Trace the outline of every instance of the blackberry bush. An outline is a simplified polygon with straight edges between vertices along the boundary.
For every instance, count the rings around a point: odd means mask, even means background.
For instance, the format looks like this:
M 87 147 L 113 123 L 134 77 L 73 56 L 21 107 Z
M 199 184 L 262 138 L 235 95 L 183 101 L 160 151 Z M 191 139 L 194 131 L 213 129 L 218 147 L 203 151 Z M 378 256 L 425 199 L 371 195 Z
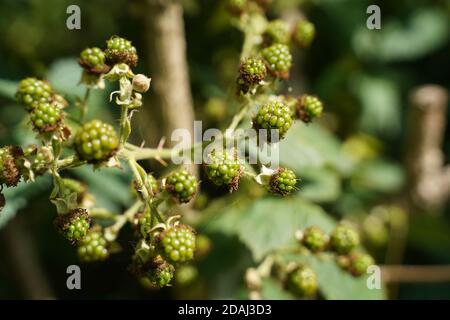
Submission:
M 284 138 L 287 132 L 290 128 L 293 122 L 290 109 L 282 102 L 269 102 L 261 107 L 258 112 L 253 121 L 253 127 L 257 130 L 263 129 L 267 130 L 267 138 L 270 143 L 271 137 L 272 130 L 276 130 L 278 134 L 280 140 Z
M 131 41 L 125 39 L 117 36 L 114 36 L 107 41 L 107 47 L 105 53 L 106 63 L 111 66 L 120 63 L 124 63 L 132 67 L 136 66 L 138 61 L 138 57 L 135 46 L 132 46 Z
M 54 92 L 52 88 L 49 83 L 32 77 L 30 77 L 22 80 L 19 84 L 16 94 L 17 101 L 24 106 L 28 110 L 32 110 L 38 105 L 42 103 L 50 103 L 53 98 Z
M 119 145 L 118 137 L 114 128 L 110 125 L 98 120 L 92 120 L 92 121 L 85 123 L 81 129 L 77 134 L 75 138 L 75 144 L 78 155 L 80 158 L 89 162 L 94 163 L 108 160 L 112 156 L 116 153 Z
M 292 66 L 292 56 L 287 45 L 277 43 L 279 44 L 274 44 L 262 50 L 261 54 L 266 64 L 268 69 L 273 76 L 279 78 L 285 79 L 289 77 L 289 73 Z
M 178 224 L 180 225 L 173 226 L 162 232 L 158 237 L 158 245 L 160 249 L 162 256 L 168 261 L 175 263 L 180 263 L 189 261 L 193 259 L 196 245 L 196 237 L 194 232 L 190 226 L 184 225 Z
M 83 262 L 93 262 L 105 260 L 109 257 L 108 243 L 104 236 L 101 232 L 97 231 L 90 231 L 80 242 L 79 240 L 78 253 L 79 259 Z
M 190 201 L 195 195 L 197 191 L 198 185 L 196 178 L 185 170 L 177 171 L 170 174 L 166 179 L 165 185 L 165 189 L 168 193 L 172 195 L 175 200 L 181 203 L 186 203 Z
M 234 191 L 238 189 L 239 181 L 243 172 L 243 168 L 234 152 L 226 152 L 222 153 L 214 153 L 209 156 L 208 163 L 204 165 L 206 175 L 215 185 L 220 186 L 227 186 L 230 191 Z

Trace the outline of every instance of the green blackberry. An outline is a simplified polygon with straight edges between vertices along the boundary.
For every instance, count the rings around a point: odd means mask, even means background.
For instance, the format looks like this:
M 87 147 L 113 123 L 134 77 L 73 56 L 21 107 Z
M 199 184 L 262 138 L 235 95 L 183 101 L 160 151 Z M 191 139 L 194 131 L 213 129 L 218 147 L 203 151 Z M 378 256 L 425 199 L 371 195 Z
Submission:
M 166 179 L 165 188 L 167 192 L 173 196 L 178 202 L 183 203 L 187 203 L 193 198 L 197 191 L 198 184 L 196 178 L 185 170 L 172 172 Z
M 331 235 L 330 242 L 332 249 L 339 254 L 346 254 L 359 245 L 360 241 L 359 235 L 357 231 L 350 227 L 345 225 L 338 225 L 334 230 Z
M 54 93 L 52 88 L 48 82 L 36 79 L 36 78 L 29 77 L 20 81 L 16 94 L 16 98 L 19 103 L 25 106 L 27 110 L 31 110 L 35 108 L 39 104 L 44 102 L 51 103 Z
M 112 126 L 99 120 L 92 120 L 92 121 L 85 123 L 75 137 L 75 144 L 77 153 L 80 159 L 85 160 L 91 163 L 95 163 L 105 161 L 115 154 L 119 145 L 119 141 L 116 132 Z
M 314 252 L 317 252 L 325 250 L 328 244 L 329 238 L 329 237 L 320 227 L 314 226 L 310 226 L 303 231 L 303 235 L 302 244 L 309 249 Z
M 61 127 L 61 124 L 64 118 L 64 114 L 61 108 L 56 105 L 52 103 L 42 102 L 37 104 L 30 114 L 30 119 L 33 126 L 36 131 L 43 134 L 55 131 Z
M 15 186 L 17 185 L 21 177 L 19 162 L 20 158 L 23 156 L 23 152 L 21 148 L 17 146 L 7 146 L 0 148 L 0 191 L 3 183 L 8 187 Z
M 81 208 L 77 208 L 68 212 L 69 213 L 59 215 L 55 220 L 55 225 L 60 233 L 71 242 L 75 242 L 79 241 L 84 238 L 87 234 L 89 230 L 90 226 L 90 218 L 86 209 Z
M 290 33 L 289 26 L 283 21 L 279 19 L 268 22 L 265 32 L 263 33 L 263 37 L 265 45 L 280 44 L 288 44 L 290 40 Z
M 360 252 L 354 252 L 349 256 L 350 261 L 349 270 L 351 274 L 357 277 L 366 274 L 368 268 L 373 265 L 375 264 L 374 259 L 368 254 Z
M 79 63 L 88 73 L 95 74 L 99 74 L 106 73 L 109 68 L 105 63 L 105 54 L 100 48 L 94 47 L 92 48 L 87 48 L 82 51 L 79 58 Z
M 152 221 L 150 211 L 146 210 L 146 211 L 138 213 L 136 216 L 137 225 L 138 231 L 142 237 L 147 238 L 150 234 L 150 232 L 153 226 L 152 225 Z
M 146 184 L 145 186 L 148 191 L 150 196 L 155 195 L 159 192 L 159 188 L 157 179 L 151 174 L 149 172 L 147 175 L 147 179 Z M 136 196 L 142 197 L 142 193 L 136 180 L 132 180 L 132 186 L 133 194 Z
M 304 122 L 307 123 L 311 122 L 315 118 L 320 117 L 323 111 L 323 105 L 321 101 L 317 97 L 309 95 L 304 95 L 299 97 L 297 102 L 296 109 L 297 117 Z
M 158 255 L 151 261 L 149 270 L 147 272 L 147 276 L 152 284 L 153 285 L 159 288 L 161 288 L 169 285 L 174 276 L 175 269 L 173 265 L 164 260 L 161 256 Z
M 265 64 L 261 59 L 257 58 L 247 58 L 241 62 L 239 71 L 240 73 L 240 77 L 247 85 L 251 86 L 259 84 L 265 78 L 267 74 L 267 70 Z
M 304 298 L 309 298 L 314 297 L 317 291 L 318 286 L 316 273 L 311 268 L 304 266 L 300 266 L 288 273 L 287 280 L 287 286 L 290 291 L 299 297 Z
M 208 163 L 204 165 L 205 172 L 207 176 L 215 185 L 220 186 L 226 185 L 231 191 L 237 190 L 241 176 L 242 176 L 243 168 L 238 160 L 235 152 L 222 152 L 220 153 L 214 153 L 210 154 L 208 159 Z
M 160 248 L 161 254 L 165 259 L 173 263 L 179 263 L 186 262 L 194 258 L 194 253 L 196 246 L 196 238 L 194 230 L 190 227 L 186 225 L 180 224 L 169 228 L 161 233 L 158 237 L 158 247 Z
M 78 255 L 80 260 L 84 262 L 91 262 L 106 260 L 109 256 L 108 244 L 102 233 L 98 231 L 91 231 L 79 242 L 78 251 Z
M 295 173 L 291 170 L 286 168 L 281 167 L 270 177 L 269 186 L 269 191 L 272 193 L 281 195 L 286 196 L 293 192 L 296 188 L 297 180 Z
M 293 38 L 294 40 L 299 46 L 304 47 L 308 47 L 311 43 L 314 38 L 315 34 L 315 29 L 314 24 L 306 20 L 300 20 L 296 25 L 293 34 Z
M 45 173 L 51 166 L 53 161 L 53 155 L 51 151 L 48 147 L 39 147 L 35 145 L 28 145 L 24 150 L 24 157 L 28 160 L 30 164 L 30 168 L 34 173 L 36 175 L 41 175 Z
M 136 47 L 132 46 L 131 41 L 125 39 L 117 36 L 112 36 L 107 42 L 107 48 L 105 52 L 106 63 L 111 66 L 119 63 L 123 63 L 127 64 L 132 67 L 136 66 L 138 61 L 138 57 L 136 51 Z
M 277 102 L 270 102 L 260 108 L 256 116 L 253 120 L 253 126 L 256 130 L 263 129 L 268 130 L 267 135 L 268 142 L 272 142 L 272 130 L 277 130 L 279 140 L 283 139 L 288 131 L 292 124 L 291 112 L 289 108 L 284 103 L 276 101 Z
M 287 45 L 283 44 L 274 44 L 262 50 L 261 54 L 269 70 L 274 77 L 285 79 L 289 77 L 289 72 L 292 66 L 292 56 Z

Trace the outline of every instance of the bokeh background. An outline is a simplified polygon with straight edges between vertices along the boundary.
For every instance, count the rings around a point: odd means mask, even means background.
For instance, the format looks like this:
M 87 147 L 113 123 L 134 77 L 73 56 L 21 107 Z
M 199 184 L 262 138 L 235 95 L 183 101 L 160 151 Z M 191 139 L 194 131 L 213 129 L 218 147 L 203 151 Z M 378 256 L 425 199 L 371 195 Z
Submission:
M 413 88 L 431 83 L 450 89 L 450 2 L 443 0 L 368 1 L 364 0 L 275 0 L 268 17 L 288 17 L 293 14 L 306 15 L 316 26 L 316 38 L 309 50 L 296 50 L 292 78 L 286 86 L 292 88 L 294 94 L 310 92 L 321 97 L 326 106 L 326 114 L 319 124 L 295 129 L 282 150 L 282 162 L 293 168 L 302 179 L 299 199 L 284 202 L 269 197 L 253 185 L 243 185 L 239 193 L 232 196 L 210 189 L 206 181 L 194 207 L 201 217 L 197 227 L 212 240 L 212 250 L 197 263 L 183 271 L 176 285 L 159 291 L 145 289 L 127 270 L 133 246 L 132 232 L 128 229 L 119 237 L 124 250 L 103 264 L 82 267 L 82 290 L 67 291 L 65 270 L 68 265 L 78 263 L 74 249 L 55 232 L 52 223 L 56 210 L 47 199 L 51 189 L 50 179 L 41 178 L 33 185 L 22 185 L 4 192 L 9 204 L 0 215 L 0 298 L 247 298 L 243 275 L 247 267 L 254 265 L 255 251 L 262 250 L 248 234 L 265 234 L 262 222 L 282 228 L 291 225 L 292 214 L 282 214 L 299 208 L 320 215 L 324 212 L 338 220 L 345 218 L 357 222 L 361 227 L 367 247 L 381 265 L 441 265 L 442 280 L 425 281 L 430 275 L 417 274 L 420 281 L 392 281 L 385 297 L 396 299 L 427 299 L 450 298 L 449 269 L 444 266 L 450 264 L 450 213 L 447 203 L 425 210 L 402 204 L 408 189 L 408 176 L 405 165 L 408 118 L 411 103 L 409 96 Z M 0 144 L 25 144 L 33 141 L 33 135 L 24 124 L 25 113 L 13 98 L 18 81 L 27 76 L 45 78 L 70 101 L 83 94 L 83 88 L 77 84 L 82 70 L 76 62 L 78 53 L 87 46 L 104 46 L 106 39 L 115 34 L 131 39 L 141 57 L 137 70 L 152 77 L 155 73 L 155 35 L 152 26 L 155 4 L 150 0 L 85 1 L 47 0 L 1 0 L 0 9 Z M 181 0 L 189 80 L 188 87 L 196 119 L 203 120 L 207 126 L 223 127 L 236 109 L 232 97 L 243 36 L 230 22 L 230 17 L 221 1 L 201 0 Z M 127 170 L 101 170 L 94 175 L 89 167 L 69 173 L 74 177 L 87 182 L 99 205 L 119 214 L 131 201 L 129 186 L 131 178 Z M 137 144 L 144 138 L 151 146 L 158 142 L 165 129 L 157 126 L 159 102 L 152 88 L 144 98 L 146 103 L 135 120 L 133 138 Z M 108 89 L 104 92 L 96 92 L 91 98 L 89 118 L 98 117 L 112 121 L 118 118 L 118 111 L 108 100 Z M 379 4 L 382 14 L 382 30 L 373 31 L 366 29 L 366 7 L 371 4 Z M 72 4 L 80 5 L 82 16 L 82 30 L 67 30 L 66 25 L 66 8 Z M 358 298 L 358 291 L 333 280 L 325 298 Z M 265 298 L 290 298 L 274 283 L 267 283 L 263 293 Z M 450 151 L 450 131 L 444 133 L 443 151 L 446 158 Z M 161 175 L 165 168 L 155 163 L 147 163 L 148 168 Z M 176 93 L 178 88 L 166 82 L 166 87 Z M 246 228 L 232 229 L 237 222 Z M 238 220 L 232 219 L 241 212 L 245 215 Z M 271 242 L 269 235 L 260 242 Z

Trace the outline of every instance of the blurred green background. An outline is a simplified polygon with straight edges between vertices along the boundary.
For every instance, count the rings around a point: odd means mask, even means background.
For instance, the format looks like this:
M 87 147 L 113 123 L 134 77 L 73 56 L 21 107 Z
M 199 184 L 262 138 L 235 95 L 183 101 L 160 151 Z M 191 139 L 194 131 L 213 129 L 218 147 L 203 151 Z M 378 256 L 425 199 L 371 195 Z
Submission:
M 236 195 L 230 196 L 216 191 L 212 192 L 205 181 L 201 199 L 196 204 L 203 216 L 197 227 L 212 239 L 213 250 L 188 271 L 199 273 L 193 280 L 158 291 L 146 290 L 126 270 L 134 243 L 129 229 L 120 238 L 124 250 L 102 265 L 82 266 L 82 290 L 67 291 L 65 270 L 68 265 L 78 263 L 75 250 L 54 231 L 52 221 L 56 212 L 48 200 L 50 180 L 42 177 L 32 186 L 23 184 L 5 193 L 9 205 L 0 216 L 0 298 L 31 298 L 43 292 L 62 298 L 245 298 L 245 286 L 242 280 L 245 269 L 255 264 L 254 260 L 279 244 L 270 237 L 270 227 L 280 232 L 295 225 L 295 209 L 326 226 L 330 215 L 339 220 L 344 217 L 363 223 L 390 214 L 389 202 L 401 193 L 405 184 L 405 174 L 402 164 L 408 94 L 413 87 L 430 82 L 450 89 L 450 2 L 443 0 L 368 1 L 364 0 L 275 1 L 268 14 L 273 18 L 298 9 L 316 25 L 316 37 L 310 49 L 296 53 L 296 61 L 289 84 L 296 95 L 307 91 L 322 97 L 327 113 L 318 126 L 296 127 L 281 148 L 282 163 L 293 168 L 303 180 L 300 195 L 286 202 L 263 195 L 252 185 L 244 185 Z M 18 81 L 28 75 L 49 79 L 55 88 L 70 100 L 83 94 L 83 88 L 77 85 L 81 72 L 76 60 L 78 53 L 87 46 L 102 46 L 111 35 L 117 34 L 132 40 L 141 57 L 137 72 L 147 73 L 149 56 L 143 1 L 1 0 L 0 9 L 0 144 L 26 144 L 34 138 L 22 122 L 25 114 L 12 98 Z M 197 119 L 202 119 L 210 126 L 224 125 L 233 109 L 227 108 L 227 97 L 233 89 L 242 41 L 242 34 L 230 24 L 230 17 L 219 0 L 184 0 L 183 4 L 190 80 Z M 447 207 L 438 212 L 421 214 L 411 219 L 402 264 L 450 264 L 450 215 Z M 132 198 L 128 188 L 131 179 L 126 170 L 100 170 L 94 177 L 88 167 L 70 174 L 88 183 L 100 205 L 120 214 Z M 450 283 L 402 284 L 392 292 L 392 298 L 450 298 Z M 390 228 L 383 226 L 365 236 L 367 245 L 379 263 L 384 263 L 389 246 Z M 108 102 L 107 91 L 93 94 L 89 116 L 117 120 L 118 113 Z M 366 7 L 371 4 L 379 4 L 382 14 L 382 29 L 374 32 L 366 28 Z M 81 6 L 82 29 L 70 31 L 66 27 L 66 9 L 71 3 Z M 332 289 L 323 288 L 326 298 L 358 298 L 358 291 L 349 287 L 342 293 L 340 280 L 330 280 Z M 266 283 L 264 291 L 265 298 L 288 298 L 275 283 Z M 28 257 L 35 261 L 28 266 L 29 279 L 20 278 L 17 265 Z M 450 132 L 446 132 L 444 154 L 450 153 Z M 151 105 L 140 112 L 151 119 Z M 136 122 L 136 140 L 143 128 Z M 24 248 L 21 244 L 31 242 L 33 246 Z M 18 237 L 19 241 L 9 242 L 11 237 Z M 152 166 L 159 173 L 162 167 Z M 37 292 L 30 292 L 30 284 Z

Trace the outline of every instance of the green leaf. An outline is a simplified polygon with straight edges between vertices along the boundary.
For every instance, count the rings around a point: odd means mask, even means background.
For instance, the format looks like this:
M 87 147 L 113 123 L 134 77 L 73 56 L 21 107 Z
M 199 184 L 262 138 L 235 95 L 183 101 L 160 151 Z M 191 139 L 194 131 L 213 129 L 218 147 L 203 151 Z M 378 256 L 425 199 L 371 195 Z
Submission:
M 323 202 L 331 202 L 337 200 L 341 193 L 341 183 L 340 178 L 337 173 L 329 169 L 313 169 L 305 171 L 298 173 L 300 177 L 300 191 L 298 195 L 306 199 L 316 203 Z
M 334 260 L 334 256 L 330 254 L 312 255 L 307 256 L 295 254 L 286 254 L 282 257 L 287 261 L 294 261 L 300 263 L 305 263 L 315 270 L 317 275 L 319 288 L 321 293 L 326 299 L 333 300 L 378 300 L 386 298 L 385 288 L 377 289 L 369 289 L 366 284 L 368 275 L 364 275 L 358 278 L 354 277 L 339 267 Z
M 18 82 L 14 81 L 7 80 L 3 79 L 0 79 L 0 95 L 13 100 L 16 90 L 17 90 Z
M 295 231 L 311 225 L 319 225 L 325 232 L 330 232 L 336 223 L 321 208 L 302 199 L 293 197 L 289 198 L 280 198 L 271 197 L 260 199 L 252 203 L 241 206 L 231 206 L 224 210 L 206 225 L 207 230 L 212 231 L 221 231 L 227 234 L 236 234 L 241 241 L 250 249 L 255 260 L 261 260 L 264 256 L 270 252 L 295 241 L 294 236 Z
M 332 168 L 344 175 L 349 174 L 353 167 L 353 162 L 342 150 L 341 142 L 330 132 L 319 125 L 311 124 L 307 126 L 302 124 L 296 124 L 290 129 L 289 133 L 284 141 L 280 142 L 279 147 L 279 154 L 281 164 L 297 172 L 304 172 L 314 168 L 321 168 L 327 166 Z
M 404 186 L 405 180 L 404 172 L 400 166 L 386 161 L 377 160 L 362 163 L 353 176 L 351 182 L 355 188 L 364 188 L 379 192 L 390 193 L 397 191 Z
M 359 75 L 351 79 L 351 87 L 355 94 L 361 102 L 362 106 L 362 112 L 360 122 L 361 129 L 372 133 L 393 135 L 398 133 L 400 126 L 400 91 L 397 84 L 384 78 L 365 75 Z
M 261 295 L 263 299 L 268 300 L 291 300 L 295 299 L 295 297 L 287 291 L 283 289 L 283 288 L 280 283 L 275 280 L 271 278 L 264 278 L 262 284 Z

